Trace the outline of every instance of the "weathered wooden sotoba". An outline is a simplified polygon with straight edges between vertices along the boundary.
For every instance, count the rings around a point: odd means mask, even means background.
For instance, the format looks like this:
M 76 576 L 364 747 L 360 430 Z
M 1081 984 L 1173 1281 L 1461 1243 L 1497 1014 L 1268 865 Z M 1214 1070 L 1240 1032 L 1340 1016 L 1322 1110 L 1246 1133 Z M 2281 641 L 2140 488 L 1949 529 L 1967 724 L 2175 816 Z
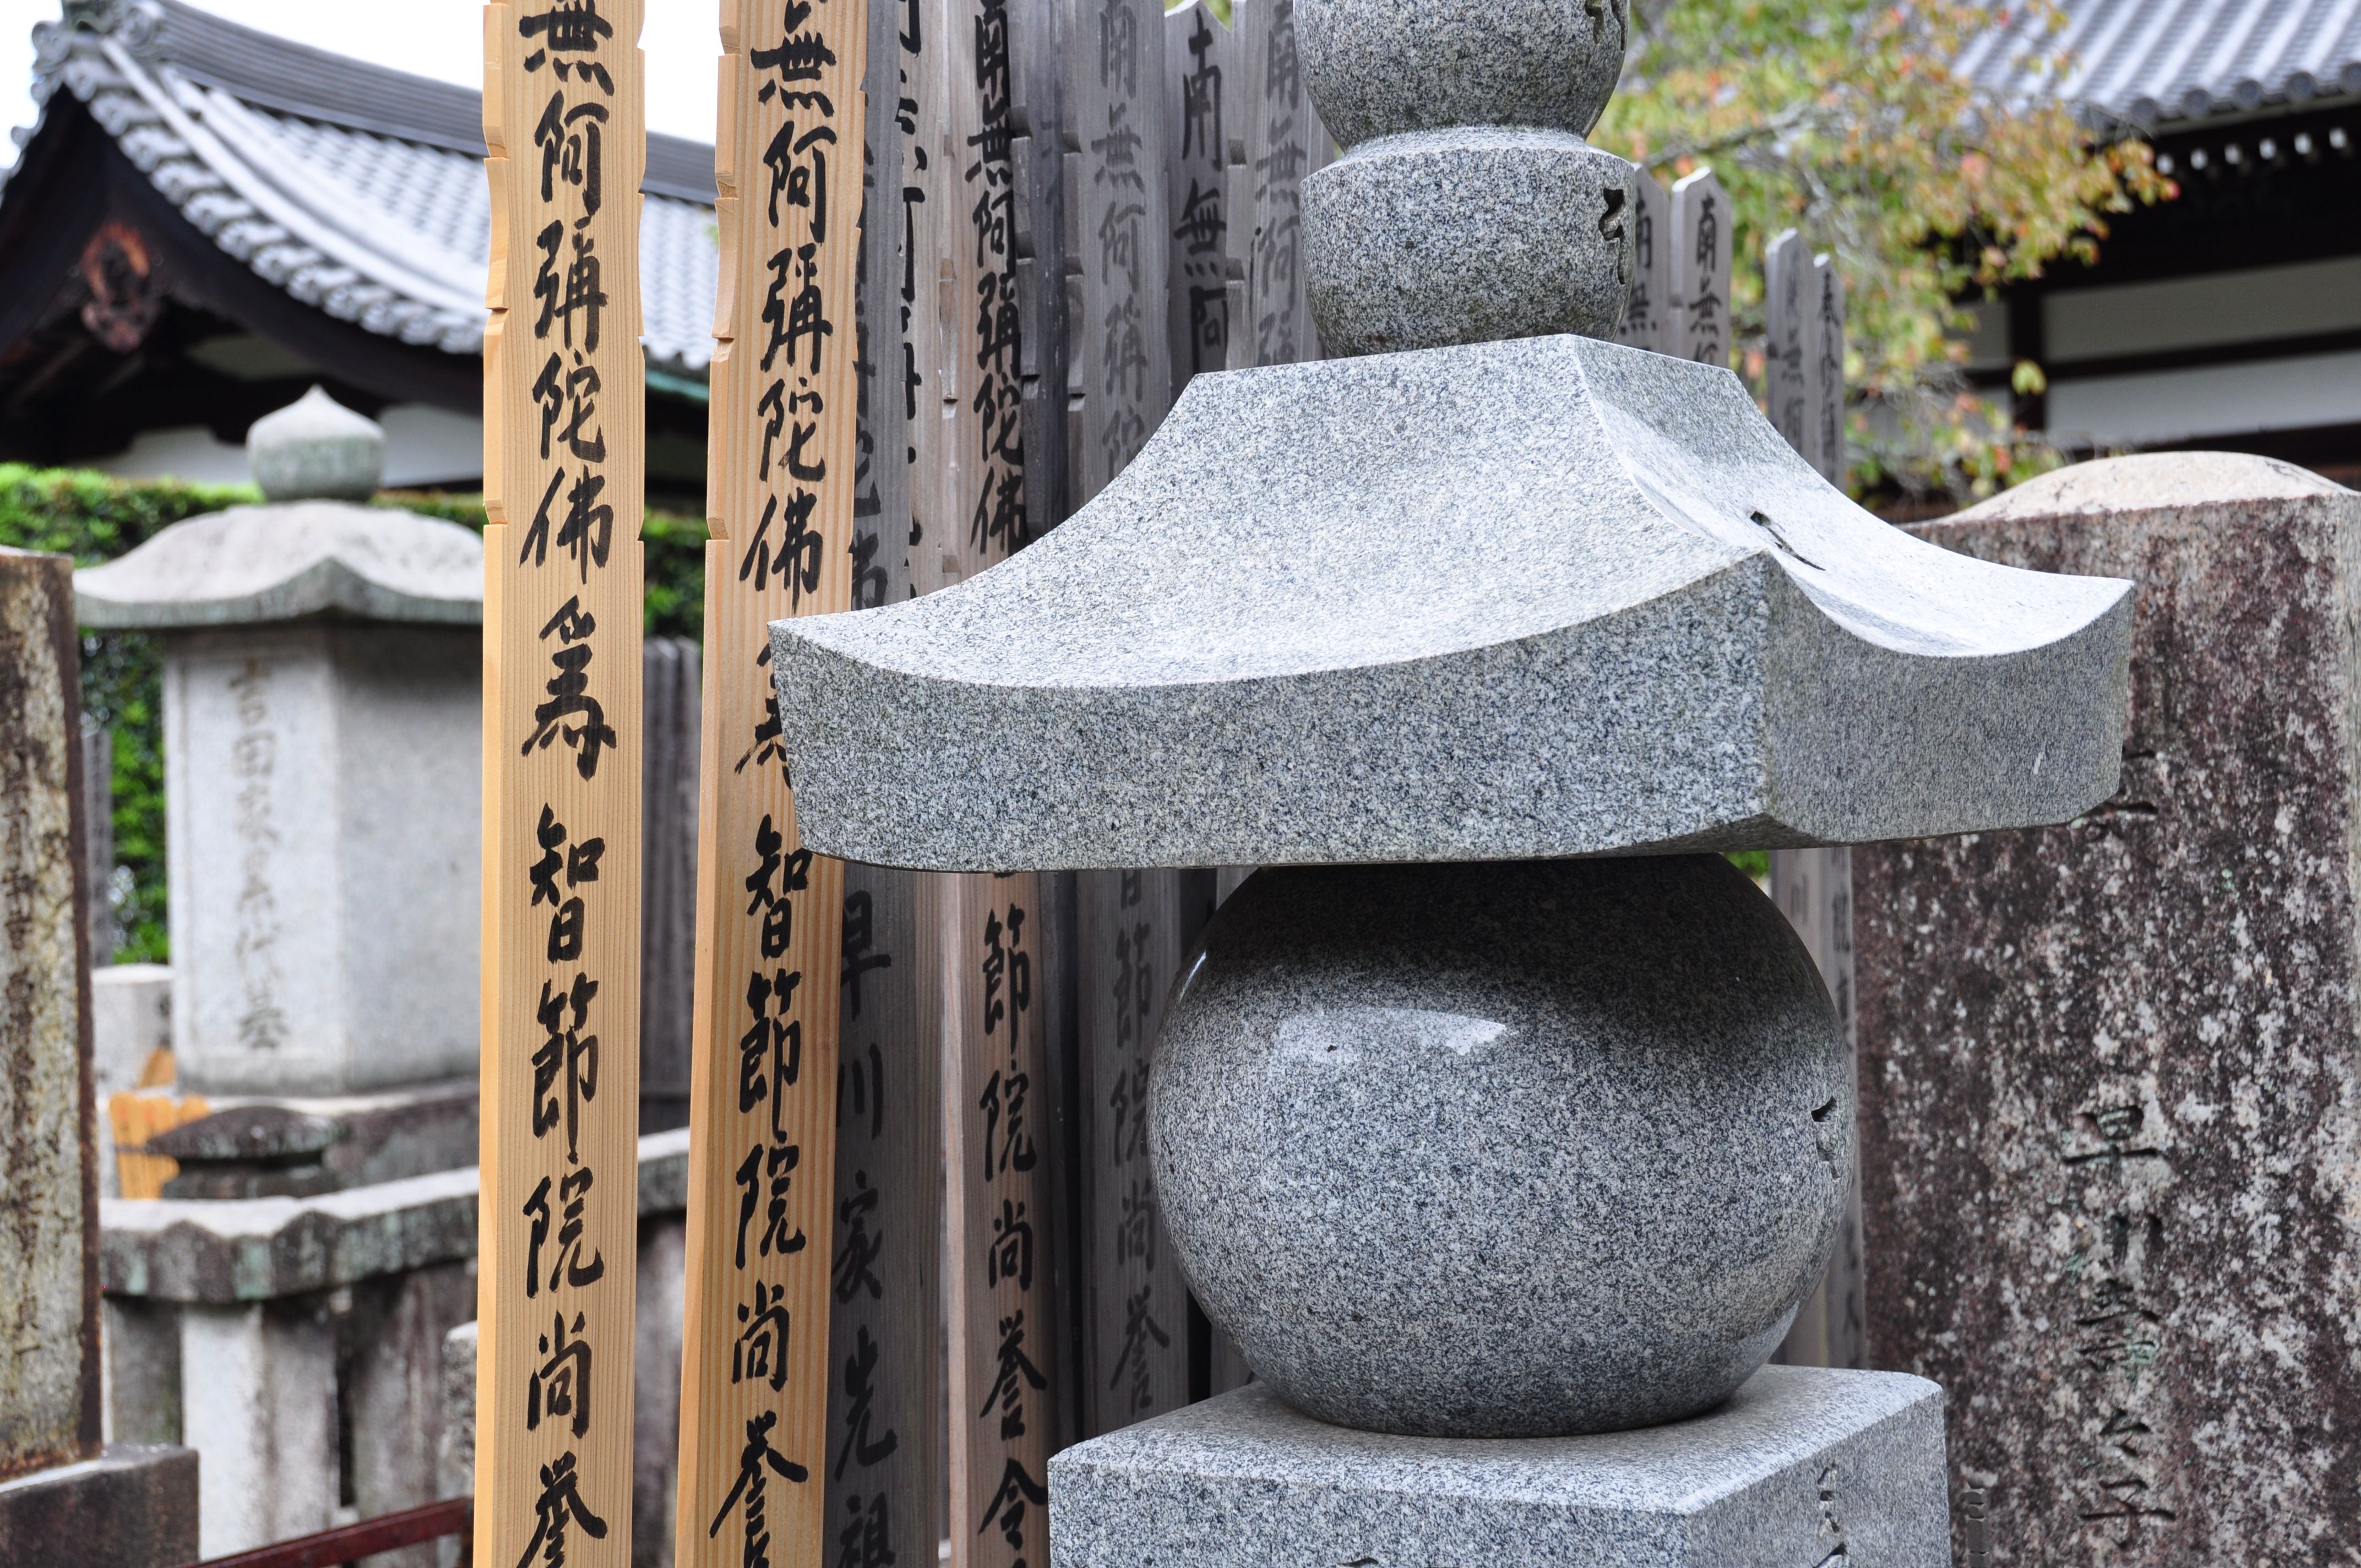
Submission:
M 2114 791 L 2125 718 L 2130 584 L 2007 570 L 1927 547 L 1861 511 L 1793 454 L 1728 370 L 1561 332 L 1611 333 L 1629 269 L 1630 169 L 1582 142 L 1620 60 L 1621 5 L 1456 0 L 1408 11 L 1385 0 L 1301 0 L 1307 82 L 1326 121 L 1360 138 L 1303 196 L 1314 307 L 1330 346 L 1444 345 L 1199 378 L 1134 464 L 1054 535 L 975 579 L 905 606 L 774 623 L 774 664 L 807 844 L 849 859 L 953 871 L 1242 863 L 1264 866 L 1220 913 L 1178 988 L 1154 1057 L 1149 1141 L 1163 1216 L 1192 1288 L 1262 1384 L 1070 1450 L 1052 1464 L 1052 1550 L 1060 1563 L 1478 1561 L 1521 1563 L 1948 1562 L 1939 1389 L 1915 1377 L 1761 1367 L 1828 1262 L 1854 1160 L 1851 1094 L 1831 1009 L 1803 948 L 1766 900 L 1713 851 L 1961 832 L 2065 819 Z M 1480 231 L 1422 229 L 1440 188 L 1479 213 L 1573 212 L 1505 235 L 1530 269 L 1483 250 Z M 1596 91 L 1557 91 L 1503 53 L 1554 37 Z M 1450 92 L 1395 94 L 1371 87 L 1421 56 L 1466 62 Z M 1435 125 L 1438 104 L 1506 126 Z M 1323 258 L 1394 258 L 1323 276 Z

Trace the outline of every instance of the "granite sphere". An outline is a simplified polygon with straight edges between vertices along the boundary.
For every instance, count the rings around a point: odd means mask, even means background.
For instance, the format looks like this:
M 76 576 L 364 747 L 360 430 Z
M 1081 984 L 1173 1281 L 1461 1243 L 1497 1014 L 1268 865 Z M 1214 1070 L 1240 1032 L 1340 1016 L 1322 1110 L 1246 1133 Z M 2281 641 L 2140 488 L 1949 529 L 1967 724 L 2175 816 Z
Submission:
M 1635 271 L 1633 166 L 1567 132 L 1464 127 L 1399 134 L 1366 143 L 1306 178 L 1301 190 L 1301 226 L 1310 305 L 1324 350 L 1334 357 L 1568 333 L 1605 337 L 1620 323 Z
M 1304 82 L 1323 126 L 1345 147 L 1399 131 L 1466 125 L 1522 126 L 1588 134 L 1612 94 L 1620 72 L 1628 33 L 1629 0 L 1298 0 L 1294 14 Z
M 1767 1360 L 1828 1263 L 1853 1171 L 1853 1111 L 1846 1059 L 1832 1007 L 1806 949 L 1766 896 L 1719 856 L 1263 870 L 1224 903 L 1178 988 L 1152 1058 L 1149 1144 L 1163 1216 L 1191 1288 L 1262 1380 L 1303 1412 L 1340 1426 L 1426 1437 L 1565 1436 L 1668 1422 L 1715 1407 Z

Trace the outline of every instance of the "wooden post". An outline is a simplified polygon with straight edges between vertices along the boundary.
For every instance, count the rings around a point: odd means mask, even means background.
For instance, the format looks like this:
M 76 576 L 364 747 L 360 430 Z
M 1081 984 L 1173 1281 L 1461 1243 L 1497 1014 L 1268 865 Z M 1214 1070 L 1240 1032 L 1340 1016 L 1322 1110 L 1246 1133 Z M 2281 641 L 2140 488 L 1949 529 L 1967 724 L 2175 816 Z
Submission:
M 1243 125 L 1234 103 L 1239 76 L 1237 32 L 1201 3 L 1165 18 L 1164 69 L 1166 112 L 1170 302 L 1167 330 L 1175 398 L 1194 374 L 1228 367 L 1230 249 L 1230 142 Z
M 1190 1393 L 1188 1298 L 1157 1213 L 1144 1141 L 1148 1052 L 1181 948 L 1183 872 L 1157 870 L 1082 872 L 1076 879 L 1078 1251 L 1073 1266 L 1081 1320 L 1079 1435 L 1093 1435 L 1187 1403 Z M 1067 112 L 1075 151 L 1068 159 L 1078 248 L 1068 259 L 1079 280 L 1071 344 L 1081 389 L 1069 417 L 1078 447 L 1076 501 L 1087 501 L 1125 468 L 1162 419 L 1171 397 L 1168 304 L 1170 193 L 1164 18 L 1159 0 L 1086 0 L 1073 27 Z
M 1814 258 L 1808 288 L 1813 316 L 1812 345 L 1817 363 L 1812 379 L 1813 405 L 1809 423 L 1813 444 L 1807 455 L 1826 478 L 1841 485 L 1845 472 L 1845 371 L 1844 286 L 1832 254 L 1822 253 Z
M 1329 161 L 1330 142 L 1302 86 L 1292 0 L 1248 0 L 1234 8 L 1245 75 L 1241 98 L 1243 159 L 1235 169 L 1229 223 L 1242 286 L 1233 297 L 1231 367 L 1291 363 L 1321 356 L 1308 305 L 1308 281 L 1301 263 L 1301 189 L 1304 177 Z
M 941 1479 L 941 1260 L 939 1029 L 918 947 L 917 873 L 851 863 L 845 867 L 839 1069 L 836 1082 L 836 1203 L 829 1363 L 827 1560 L 840 1568 L 881 1568 L 933 1558 Z M 906 171 L 917 152 L 914 84 L 921 50 L 933 43 L 918 8 L 908 1 L 869 7 L 862 228 L 856 314 L 860 337 L 859 460 L 851 551 L 855 607 L 873 608 L 909 598 L 914 385 L 903 351 L 915 236 Z
M 1733 227 L 1729 200 L 1710 169 L 1700 169 L 1676 181 L 1671 192 L 1672 244 L 1669 263 L 1676 340 L 1670 351 L 1690 360 L 1724 367 L 1730 366 L 1732 343 L 1730 317 Z
M 858 383 L 855 298 L 864 154 L 861 88 L 869 33 L 865 0 L 817 0 L 809 6 L 730 0 L 723 5 L 717 166 L 721 263 L 712 384 L 697 933 L 677 1564 L 742 1564 L 771 1550 L 788 1562 L 817 1563 L 828 1534 L 825 1489 L 843 866 L 800 847 L 769 671 L 768 621 L 787 616 L 844 610 L 852 601 Z
M 1771 895 L 1804 939 L 1831 994 L 1850 1061 L 1858 1052 L 1853 1011 L 1853 967 L 1850 849 L 1841 847 L 1774 851 L 1771 856 Z M 1804 455 L 1832 481 L 1841 477 L 1844 403 L 1842 288 L 1831 257 L 1824 253 L 1805 268 L 1800 246 L 1792 246 L 1784 256 L 1803 276 L 1795 286 L 1809 321 L 1799 323 L 1773 313 L 1773 344 L 1799 335 L 1813 373 L 1804 389 L 1810 400 L 1795 438 Z M 1777 1357 L 1786 1364 L 1861 1368 L 1866 1365 L 1865 1328 L 1866 1305 L 1860 1186 L 1857 1175 L 1835 1257 L 1823 1282 L 1801 1310 Z M 1775 285 L 1765 291 L 1776 302 L 1785 301 L 1785 289 Z
M 485 125 L 492 218 L 486 344 L 483 1056 L 476 1562 L 622 1565 L 631 1557 L 641 873 L 643 369 L 640 340 L 639 191 L 644 156 L 639 1 L 500 0 L 485 7 Z
M 1813 461 L 1812 413 L 1817 400 L 1813 388 L 1819 370 L 1809 251 L 1798 231 L 1791 228 L 1775 236 L 1766 249 L 1764 290 L 1766 329 L 1765 389 L 1769 419 L 1784 439 L 1808 461 Z
M 1055 1375 L 1063 1353 L 1052 1284 L 1056 1201 L 1050 1141 L 1042 877 L 1029 873 L 928 877 L 920 916 L 940 995 L 947 1185 L 950 1561 L 958 1568 L 1039 1568 L 1048 1555 L 1046 1465 L 1060 1423 Z M 946 154 L 939 180 L 943 291 L 939 532 L 912 564 L 920 592 L 965 579 L 1007 556 L 1062 515 L 1066 451 L 1060 132 L 1056 80 L 1059 11 L 1049 0 L 937 0 L 944 53 Z
M 1671 352 L 1677 332 L 1672 309 L 1669 204 L 1665 191 L 1643 167 L 1634 170 L 1636 201 L 1632 225 L 1635 246 L 1636 276 L 1616 341 L 1654 352 Z

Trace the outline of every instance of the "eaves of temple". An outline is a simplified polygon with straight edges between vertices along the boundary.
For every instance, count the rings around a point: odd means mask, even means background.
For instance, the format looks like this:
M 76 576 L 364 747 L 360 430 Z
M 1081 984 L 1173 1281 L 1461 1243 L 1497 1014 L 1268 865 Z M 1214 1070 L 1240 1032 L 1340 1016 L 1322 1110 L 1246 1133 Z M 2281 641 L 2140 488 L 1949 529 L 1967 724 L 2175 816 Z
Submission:
M 480 471 L 480 345 L 488 226 L 478 94 L 271 38 L 170 0 L 65 0 L 63 20 L 37 28 L 38 122 L 0 194 L 0 458 L 93 466 L 126 474 L 242 479 L 245 427 L 316 381 L 388 425 L 390 483 L 473 486 Z M 2130 127 L 2151 139 L 2183 192 L 2179 201 L 2115 219 L 2095 269 L 2063 265 L 1980 309 L 1971 378 L 2006 403 L 2014 364 L 2031 359 L 2048 371 L 2048 393 L 2014 399 L 2016 421 L 2076 448 L 2208 447 L 2259 451 L 2361 481 L 2361 0 L 2063 0 L 2067 74 L 2028 71 L 2024 13 L 1971 45 L 1959 64 L 1990 91 L 2070 99 L 2099 135 Z M 710 148 L 650 137 L 642 256 L 652 499 L 694 510 L 703 488 L 704 379 L 715 279 Z
M 1971 44 L 1957 64 L 1982 87 L 2002 94 L 2064 98 L 2100 137 L 2128 130 L 2147 139 L 2181 192 L 2177 200 L 2112 219 L 2095 267 L 2059 264 L 1981 310 L 1971 378 L 2014 410 L 2017 422 L 2075 450 L 2203 448 L 2248 451 L 2297 462 L 2348 484 L 2361 482 L 2361 5 L 2355 0 L 2059 0 L 2066 25 L 2053 38 L 2026 9 Z M 2045 368 L 2047 393 L 2011 397 L 2011 367 L 2027 359 Z M 2064 72 L 2029 68 L 2029 46 L 2070 58 Z
M 489 223 L 479 93 L 279 39 L 170 0 L 65 0 L 62 20 L 36 28 L 38 119 L 0 192 L 0 459 L 99 466 L 127 474 L 243 480 L 246 426 L 321 380 L 339 400 L 378 417 L 389 430 L 388 484 L 474 486 L 480 475 L 481 353 Z M 682 505 L 703 492 L 705 388 L 717 269 L 711 147 L 652 134 L 642 190 L 642 336 L 649 364 L 650 491 Z

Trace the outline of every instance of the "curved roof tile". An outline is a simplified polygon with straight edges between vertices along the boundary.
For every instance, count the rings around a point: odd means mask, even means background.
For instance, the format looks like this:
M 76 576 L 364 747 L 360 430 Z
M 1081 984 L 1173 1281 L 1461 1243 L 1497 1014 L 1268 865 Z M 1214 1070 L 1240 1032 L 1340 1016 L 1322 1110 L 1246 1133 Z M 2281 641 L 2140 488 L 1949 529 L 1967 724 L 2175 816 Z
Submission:
M 2059 0 L 2067 25 L 2053 36 L 2018 6 L 1993 0 L 2005 20 L 1965 50 L 1958 63 L 1982 86 L 2007 96 L 2055 95 L 2074 102 L 2094 121 L 2155 130 L 2169 125 L 2278 105 L 2298 105 L 2324 95 L 2361 95 L 2361 0 Z M 2061 54 L 2066 60 L 2062 74 L 2053 68 Z
M 297 299 L 369 331 L 455 354 L 479 354 L 487 314 L 484 303 L 489 223 L 478 93 L 354 60 L 225 22 L 174 0 L 67 0 L 62 20 L 36 27 L 38 102 L 64 90 L 82 102 L 155 187 L 217 246 Z M 711 148 L 675 137 L 651 136 L 642 216 L 642 333 L 652 366 L 696 375 L 708 364 L 717 274 Z

